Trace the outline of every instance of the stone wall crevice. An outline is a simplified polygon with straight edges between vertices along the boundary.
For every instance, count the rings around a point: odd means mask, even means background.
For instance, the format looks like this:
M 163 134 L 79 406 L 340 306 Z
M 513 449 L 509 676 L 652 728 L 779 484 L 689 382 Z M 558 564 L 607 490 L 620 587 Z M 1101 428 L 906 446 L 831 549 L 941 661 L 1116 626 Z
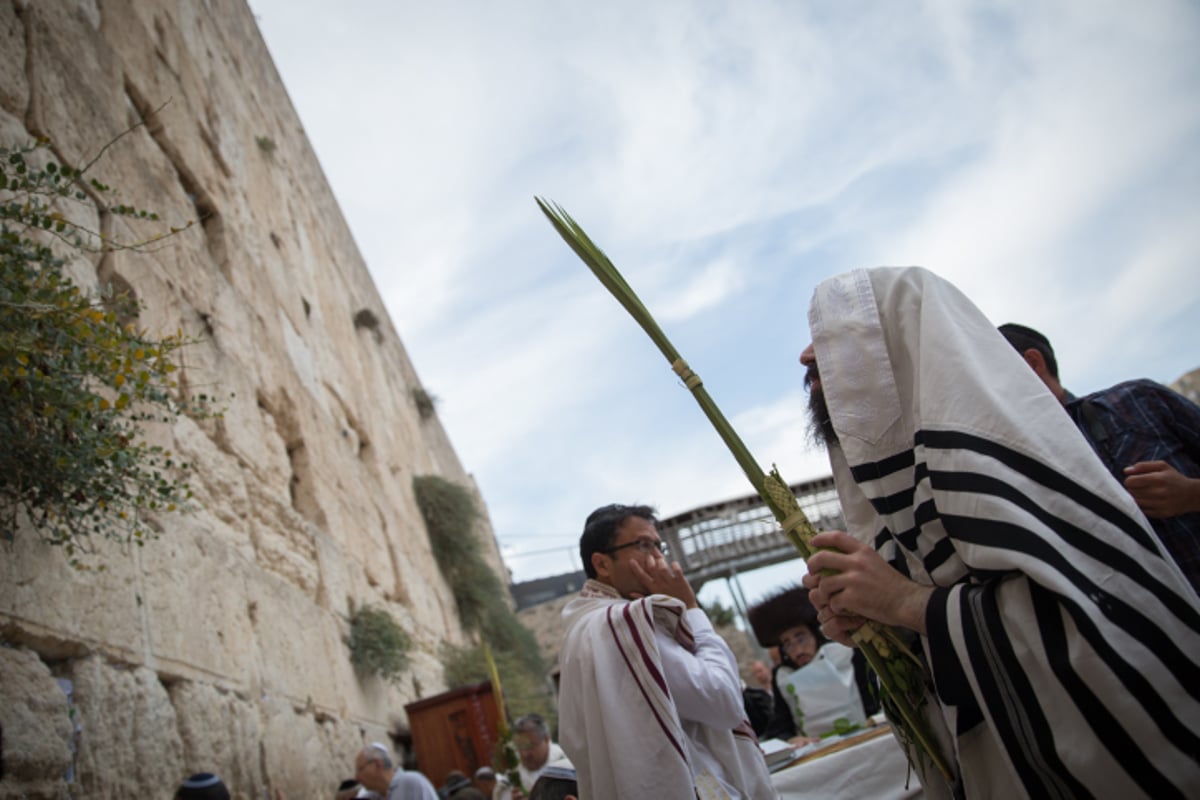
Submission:
M 197 220 L 202 228 L 208 252 L 213 262 L 228 280 L 230 276 L 230 267 L 227 244 L 225 238 L 225 223 L 220 211 L 210 192 L 202 185 L 195 173 L 187 164 L 180 149 L 173 143 L 167 133 L 160 117 L 165 106 L 155 107 L 130 77 L 125 76 L 124 90 L 130 101 L 144 122 L 151 137 L 176 172 L 181 187 L 193 204 Z
M 36 132 L 38 128 L 38 123 L 41 118 L 41 112 L 38 93 L 33 91 L 36 63 L 34 52 L 35 41 L 33 29 L 29 18 L 30 12 L 28 4 L 13 0 L 11 7 L 21 25 L 21 31 L 23 35 L 24 53 L 24 76 L 28 92 L 24 112 L 24 121 L 27 128 L 32 132 Z

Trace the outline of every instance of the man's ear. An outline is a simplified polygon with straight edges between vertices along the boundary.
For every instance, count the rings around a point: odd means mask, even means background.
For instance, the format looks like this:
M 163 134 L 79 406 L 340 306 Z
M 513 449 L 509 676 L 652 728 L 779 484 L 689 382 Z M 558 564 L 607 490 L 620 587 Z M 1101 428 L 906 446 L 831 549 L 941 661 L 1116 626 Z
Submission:
M 602 579 L 608 577 L 610 570 L 611 561 L 609 555 L 599 552 L 593 552 L 591 555 L 591 563 L 597 577 Z
M 1025 361 L 1044 382 L 1051 377 L 1047 364 L 1041 352 L 1033 348 L 1024 351 L 1022 355 Z

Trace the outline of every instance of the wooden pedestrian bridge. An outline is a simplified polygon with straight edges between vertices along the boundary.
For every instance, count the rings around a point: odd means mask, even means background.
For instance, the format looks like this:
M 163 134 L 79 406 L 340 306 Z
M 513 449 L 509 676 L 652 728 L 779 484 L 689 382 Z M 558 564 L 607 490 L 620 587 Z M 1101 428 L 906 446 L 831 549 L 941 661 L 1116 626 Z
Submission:
M 798 554 L 759 495 L 755 494 L 699 507 L 659 521 L 659 534 L 669 547 L 668 559 L 678 561 L 696 592 L 706 582 L 715 578 L 729 579 L 746 572 L 797 558 Z M 790 485 L 801 507 L 817 530 L 844 529 L 844 520 L 832 476 Z
M 658 528 L 661 537 L 669 546 L 668 559 L 678 561 L 696 592 L 706 581 L 723 578 L 730 581 L 738 607 L 744 605 L 735 584 L 738 575 L 797 558 L 799 553 L 788 540 L 757 493 L 698 507 L 659 521 Z M 844 521 L 832 476 L 790 485 L 801 507 L 818 530 L 844 529 Z M 579 571 L 514 584 L 510 588 L 519 609 L 530 607 L 579 590 L 583 582 L 583 572 Z

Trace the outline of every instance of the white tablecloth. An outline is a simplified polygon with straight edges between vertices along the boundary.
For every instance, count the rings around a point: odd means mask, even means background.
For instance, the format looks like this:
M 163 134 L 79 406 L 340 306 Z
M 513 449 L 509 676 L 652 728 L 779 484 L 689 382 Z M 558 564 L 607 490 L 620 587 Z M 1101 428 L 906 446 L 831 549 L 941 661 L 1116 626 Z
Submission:
M 779 771 L 772 775 L 772 780 L 781 800 L 808 798 L 838 799 L 842 800 L 919 798 L 924 796 L 916 774 L 909 776 L 907 762 L 898 744 L 892 735 L 888 734 L 871 739 L 839 751 L 830 753 Z M 907 778 L 908 789 L 904 789 Z

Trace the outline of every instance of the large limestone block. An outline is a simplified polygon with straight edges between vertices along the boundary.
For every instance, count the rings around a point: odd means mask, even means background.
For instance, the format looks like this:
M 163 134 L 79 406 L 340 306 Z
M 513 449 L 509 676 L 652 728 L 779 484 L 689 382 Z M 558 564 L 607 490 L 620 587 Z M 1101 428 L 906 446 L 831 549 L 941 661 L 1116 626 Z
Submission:
M 31 797 L 66 797 L 65 777 L 71 764 L 69 745 L 72 732 L 67 697 L 46 666 L 33 651 L 0 646 L 0 729 L 3 733 L 4 780 L 0 784 L 0 797 L 27 795 Z
M 352 775 L 355 755 L 363 744 L 363 733 L 355 724 L 312 712 L 273 697 L 263 702 L 262 760 L 271 786 L 281 790 L 287 798 L 320 798 L 330 796 L 340 781 Z
M 311 596 L 288 581 L 264 570 L 247 583 L 247 594 L 255 608 L 254 627 L 262 691 L 304 705 L 311 701 L 323 710 L 330 711 L 341 708 L 347 687 L 339 680 L 339 665 L 349 660 L 349 653 L 342 641 L 344 634 L 343 627 L 334 616 L 317 608 Z
M 183 751 L 174 710 L 166 690 L 152 670 L 113 665 L 96 655 L 70 663 L 67 673 L 73 681 L 80 731 L 78 760 L 80 795 L 95 800 L 121 800 L 150 793 L 163 796 L 183 778 Z
M 127 127 L 128 122 L 121 64 L 110 47 L 95 34 L 95 7 L 59 0 L 55 2 L 28 3 L 23 14 L 30 46 L 28 55 L 31 101 L 29 119 L 34 132 L 50 135 L 60 153 L 72 163 L 82 163 L 99 151 L 100 147 Z
M 252 599 L 248 596 L 247 583 L 256 579 L 237 549 L 212 534 L 191 517 L 176 517 L 169 533 L 146 546 L 141 554 L 144 586 L 142 592 L 148 641 L 154 664 L 160 672 L 181 677 L 203 677 L 230 688 L 246 689 L 257 676 L 257 654 L 254 640 Z
M 101 30 L 105 43 L 117 54 L 127 74 L 131 92 L 148 108 L 157 108 L 166 103 L 154 126 L 170 143 L 176 154 L 189 165 L 189 179 L 195 182 L 195 188 L 209 194 L 219 191 L 223 179 L 234 174 L 220 138 L 213 129 L 215 87 L 210 80 L 209 49 L 203 46 L 212 31 L 194 31 L 191 46 L 201 48 L 200 61 L 194 57 L 180 18 L 203 12 L 185 3 L 178 6 L 175 14 L 165 13 L 157 4 L 130 0 L 107 0 Z
M 249 798 L 263 797 L 264 781 L 259 753 L 259 744 L 262 734 L 260 711 L 256 701 L 201 683 L 181 681 L 169 686 L 168 692 L 174 707 L 183 746 L 184 773 L 210 772 L 220 775 L 233 794 Z
M 145 650 L 139 603 L 140 577 L 133 546 L 104 540 L 94 541 L 95 553 L 87 557 L 88 564 L 105 566 L 105 570 L 81 573 L 69 566 L 62 547 L 44 544 L 31 529 L 22 529 L 0 562 L 0 616 L 9 639 L 25 643 L 44 654 L 60 657 L 96 650 L 126 660 L 136 660 Z
M 184 417 L 173 425 L 174 450 L 182 461 L 192 465 L 189 483 L 194 493 L 193 502 L 196 508 L 191 516 L 192 520 L 212 537 L 221 540 L 238 551 L 239 557 L 244 561 L 252 561 L 254 556 L 246 520 L 249 514 L 250 504 L 244 473 L 234 457 L 220 449 L 212 438 L 193 420 Z
M 18 16 L 12 3 L 7 1 L 0 3 L 0 109 L 17 116 L 24 116 L 28 102 L 29 87 L 25 71 L 26 67 L 25 62 L 26 53 L 24 24 Z
M 320 578 L 316 547 L 314 543 L 315 525 L 292 507 L 257 493 L 257 485 L 251 485 L 251 533 L 258 565 L 276 574 L 294 585 L 312 600 L 316 598 Z

